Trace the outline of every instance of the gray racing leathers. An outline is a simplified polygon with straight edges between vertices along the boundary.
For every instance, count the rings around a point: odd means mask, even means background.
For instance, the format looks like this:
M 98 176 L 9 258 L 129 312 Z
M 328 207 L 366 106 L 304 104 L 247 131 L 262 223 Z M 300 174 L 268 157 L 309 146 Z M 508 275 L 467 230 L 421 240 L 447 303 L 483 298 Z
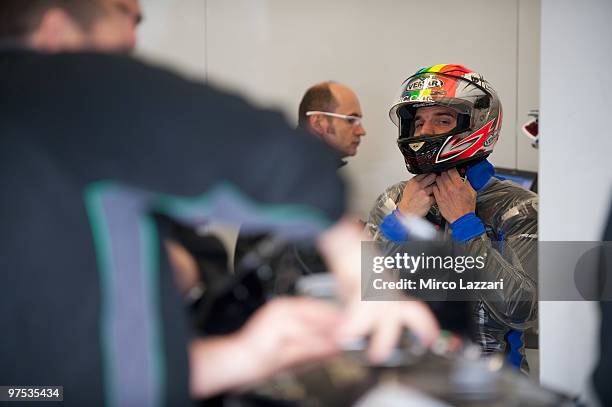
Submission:
M 464 243 L 468 252 L 475 256 L 485 256 L 486 260 L 485 266 L 477 277 L 483 281 L 497 281 L 503 277 L 503 290 L 496 290 L 476 303 L 473 313 L 477 328 L 477 337 L 473 339 L 480 344 L 484 353 L 510 351 L 506 348 L 507 336 L 513 329 L 521 331 L 533 325 L 537 315 L 537 224 L 538 198 L 536 194 L 508 181 L 501 181 L 492 177 L 485 187 L 478 191 L 476 205 L 476 215 L 484 224 L 486 232 Z M 378 199 L 368 218 L 366 229 L 376 241 L 387 241 L 379 227 L 386 216 L 396 209 L 396 205 L 401 199 L 406 181 L 390 186 Z M 522 346 L 518 351 L 522 356 L 520 364 L 523 369 L 527 369 Z M 450 229 L 445 230 L 445 236 L 450 237 Z

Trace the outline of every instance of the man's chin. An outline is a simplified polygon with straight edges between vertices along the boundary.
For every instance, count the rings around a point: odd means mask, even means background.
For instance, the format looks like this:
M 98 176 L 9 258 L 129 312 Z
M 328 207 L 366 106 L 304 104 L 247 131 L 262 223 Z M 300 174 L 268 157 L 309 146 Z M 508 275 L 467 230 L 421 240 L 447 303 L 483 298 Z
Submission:
M 357 147 L 353 147 L 355 148 L 351 148 L 343 152 L 344 156 L 343 158 L 351 157 L 356 155 L 357 151 Z

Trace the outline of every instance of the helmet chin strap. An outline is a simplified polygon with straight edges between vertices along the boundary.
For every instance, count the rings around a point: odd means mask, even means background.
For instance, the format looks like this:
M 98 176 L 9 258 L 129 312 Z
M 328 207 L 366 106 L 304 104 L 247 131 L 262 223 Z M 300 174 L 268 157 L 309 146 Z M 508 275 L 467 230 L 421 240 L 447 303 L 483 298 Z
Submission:
M 478 160 L 480 161 L 464 163 L 456 167 L 455 167 L 464 181 L 464 182 L 469 181 L 471 186 L 477 191 L 482 190 L 488 183 L 494 172 L 494 167 L 486 159 Z M 434 203 L 425 217 L 432 224 L 439 230 L 444 230 L 447 222 L 443 217 L 436 203 Z
M 446 225 L 446 221 L 442 215 L 436 203 L 434 203 L 428 212 L 425 217 L 426 220 L 433 224 L 436 229 L 440 231 L 443 231 Z
M 467 170 L 470 166 L 474 164 L 473 162 L 466 162 L 468 163 L 463 163 L 458 165 L 454 167 L 449 167 L 442 171 L 432 171 L 438 176 L 447 171 L 453 168 L 457 169 L 458 172 L 461 177 L 461 178 L 465 180 Z
M 465 181 L 466 177 L 467 170 L 468 168 L 472 163 L 463 163 L 454 168 L 458 169 L 457 170 L 462 179 Z
M 432 223 L 437 230 L 442 231 L 444 230 L 447 223 L 446 219 L 442 215 L 440 210 L 436 203 L 434 203 L 428 212 L 425 217 L 430 223 Z M 469 164 L 463 164 L 453 168 L 456 168 L 459 174 L 465 183 L 467 169 Z M 437 176 L 442 173 L 436 172 Z

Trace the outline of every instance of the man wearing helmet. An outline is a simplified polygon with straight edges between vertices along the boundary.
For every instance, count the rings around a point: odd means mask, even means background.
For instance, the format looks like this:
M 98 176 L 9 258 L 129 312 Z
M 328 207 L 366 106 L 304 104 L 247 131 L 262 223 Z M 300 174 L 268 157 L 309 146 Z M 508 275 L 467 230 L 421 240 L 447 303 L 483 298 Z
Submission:
M 510 182 L 495 179 L 493 166 L 485 159 L 491 153 L 498 138 L 502 120 L 502 107 L 496 92 L 481 75 L 459 65 L 437 65 L 417 71 L 403 83 L 397 101 L 390 110 L 390 118 L 399 128 L 398 146 L 404 157 L 408 171 L 416 175 L 409 180 L 393 185 L 380 195 L 370 213 L 366 228 L 376 241 L 410 241 L 409 231 L 403 226 L 402 218 L 412 216 L 425 217 L 454 241 L 464 245 L 472 255 L 486 257 L 486 265 L 479 278 L 490 281 L 504 280 L 504 289 L 495 291 L 494 298 L 484 298 L 474 305 L 473 316 L 476 322 L 476 339 L 485 353 L 506 352 L 514 365 L 527 369 L 522 343 L 522 331 L 532 325 L 537 315 L 536 273 L 537 255 L 537 195 Z

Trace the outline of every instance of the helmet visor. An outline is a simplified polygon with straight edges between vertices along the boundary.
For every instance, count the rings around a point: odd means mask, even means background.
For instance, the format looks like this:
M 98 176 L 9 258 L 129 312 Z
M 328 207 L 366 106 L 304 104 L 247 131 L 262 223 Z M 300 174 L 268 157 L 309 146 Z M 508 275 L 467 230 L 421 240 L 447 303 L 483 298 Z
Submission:
M 468 129 L 470 124 L 470 115 L 447 104 L 408 104 L 398 108 L 397 113 L 399 120 L 399 139 L 414 138 L 429 138 L 443 136 L 460 133 Z

